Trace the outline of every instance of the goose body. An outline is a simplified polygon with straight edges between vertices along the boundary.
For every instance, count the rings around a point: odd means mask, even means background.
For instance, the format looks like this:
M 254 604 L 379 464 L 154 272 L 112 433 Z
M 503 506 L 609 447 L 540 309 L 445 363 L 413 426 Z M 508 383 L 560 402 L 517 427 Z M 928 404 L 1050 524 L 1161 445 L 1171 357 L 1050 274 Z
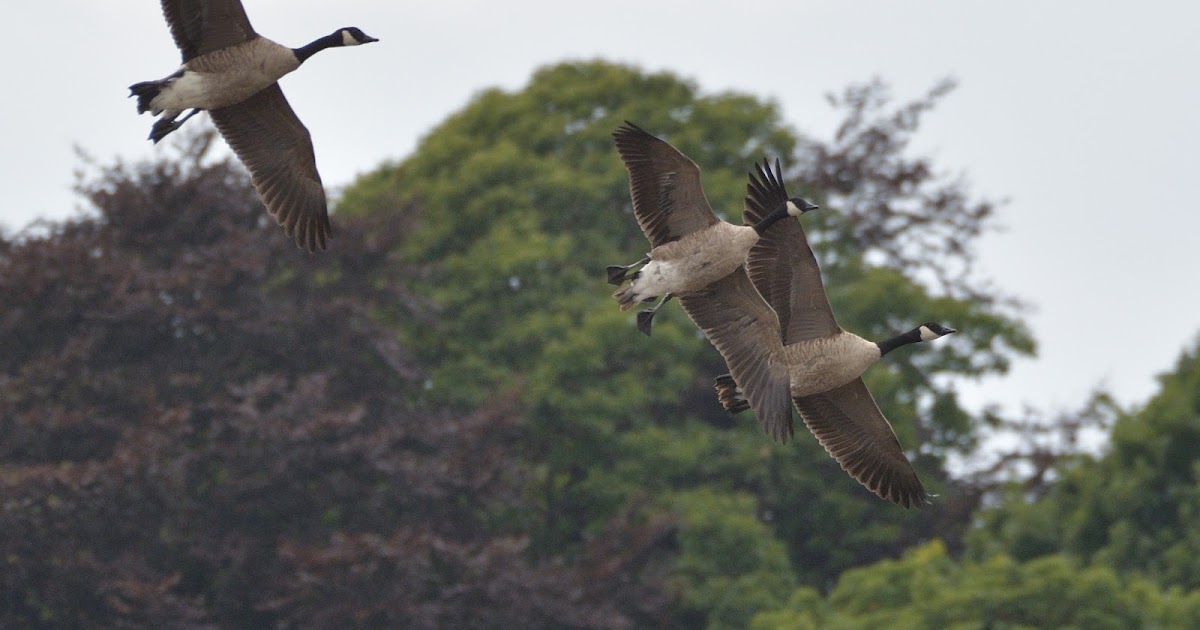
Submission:
M 781 355 L 788 371 L 790 396 L 799 397 L 820 393 L 845 384 L 860 376 L 882 357 L 879 346 L 875 343 L 851 333 L 843 331 L 832 336 L 819 338 L 781 347 Z
M 639 313 L 638 328 L 649 336 L 653 315 L 671 297 L 699 290 L 737 270 L 766 229 L 786 216 L 796 216 L 817 207 L 800 198 L 786 200 L 752 225 L 734 225 L 719 219 L 711 209 L 701 185 L 699 168 L 688 158 L 667 142 L 626 121 L 613 135 L 620 156 L 629 173 L 634 215 L 653 248 L 643 260 L 632 265 L 608 267 L 609 281 L 617 285 L 630 282 L 613 293 L 623 311 L 640 303 L 661 299 L 655 307 Z M 639 271 L 629 272 L 637 265 L 643 265 Z
M 216 127 L 251 174 L 252 181 L 272 217 L 302 246 L 311 251 L 324 248 L 331 231 L 324 189 L 317 170 L 310 134 L 288 103 L 276 81 L 301 66 L 313 54 L 332 47 L 359 45 L 378 41 L 354 27 L 343 28 L 299 48 L 289 48 L 256 34 L 239 0 L 161 0 L 163 13 L 182 58 L 182 65 L 166 78 L 130 85 L 130 96 L 136 96 L 138 112 L 160 116 L 151 129 L 150 139 L 157 143 L 201 110 L 209 112 Z M 181 119 L 176 119 L 186 110 L 192 110 Z
M 798 221 L 787 221 L 761 236 L 752 248 L 745 266 L 700 290 L 681 296 L 683 308 L 724 357 L 731 374 L 716 379 L 717 398 L 732 414 L 752 407 L 765 431 L 784 442 L 793 434 L 791 407 L 795 407 L 811 432 L 845 471 L 878 496 L 906 507 L 927 503 L 929 497 L 891 427 L 866 388 L 860 376 L 885 355 L 900 346 L 933 340 L 957 331 L 931 321 L 884 341 L 873 342 L 842 329 L 836 322 L 821 281 L 819 267 Z M 777 160 L 775 172 L 756 166 L 757 176 L 751 175 L 745 209 L 747 221 L 757 220 L 787 197 Z
M 300 62 L 292 49 L 260 36 L 250 40 L 197 57 L 182 65 L 178 71 L 164 79 L 157 95 L 150 100 L 148 109 L 154 116 L 166 112 L 181 113 L 190 109 L 213 110 L 240 103 L 300 67 Z
M 666 243 L 653 249 L 648 255 L 650 260 L 632 279 L 630 284 L 616 292 L 623 308 L 629 308 L 637 303 L 652 300 L 668 294 L 678 294 L 699 289 L 729 274 L 741 266 L 759 236 L 753 227 L 735 225 L 721 221 L 702 230 L 685 235 L 678 240 Z

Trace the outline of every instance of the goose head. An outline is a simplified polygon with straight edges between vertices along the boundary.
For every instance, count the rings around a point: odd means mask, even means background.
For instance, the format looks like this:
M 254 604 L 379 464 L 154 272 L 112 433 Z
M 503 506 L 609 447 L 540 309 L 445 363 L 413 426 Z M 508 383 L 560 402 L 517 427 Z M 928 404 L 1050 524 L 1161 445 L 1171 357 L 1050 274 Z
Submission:
M 798 197 L 794 197 L 788 199 L 782 203 L 777 205 L 771 213 L 762 218 L 759 222 L 752 226 L 757 233 L 761 236 L 771 225 L 789 216 L 796 217 L 808 211 L 813 210 L 818 208 L 818 206 Z
M 922 342 L 931 341 L 956 332 L 958 330 L 947 327 L 935 322 L 926 322 L 918 327 L 917 331 Z
M 366 35 L 363 31 L 356 27 L 345 27 L 337 31 L 334 35 L 340 37 L 342 46 L 353 46 L 380 41 L 377 39 Z
M 802 198 L 798 197 L 792 197 L 787 200 L 786 204 L 788 216 L 798 216 L 806 212 L 817 209 L 820 207 Z

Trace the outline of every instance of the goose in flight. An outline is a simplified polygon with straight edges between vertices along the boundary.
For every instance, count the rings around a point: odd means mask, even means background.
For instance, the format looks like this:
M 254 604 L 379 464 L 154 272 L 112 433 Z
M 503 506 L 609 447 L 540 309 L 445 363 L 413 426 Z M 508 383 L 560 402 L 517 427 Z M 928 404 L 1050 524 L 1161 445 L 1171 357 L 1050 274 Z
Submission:
M 299 48 L 289 48 L 256 34 L 239 0 L 162 0 L 162 10 L 176 44 L 182 54 L 182 66 L 163 79 L 136 83 L 128 89 L 137 99 L 138 112 L 162 116 L 153 125 L 149 138 L 157 143 L 201 110 L 208 110 L 218 130 L 249 171 L 254 185 L 272 217 L 299 245 L 309 250 L 324 249 L 331 232 L 325 193 L 317 168 L 309 132 L 290 107 L 277 82 L 316 53 L 329 48 L 378 42 L 355 27 L 342 28 Z M 184 111 L 191 112 L 177 120 Z
M 622 310 L 627 310 L 642 302 L 659 301 L 656 305 L 638 314 L 637 323 L 640 331 L 649 336 L 654 315 L 672 297 L 700 289 L 732 272 L 743 264 L 749 251 L 769 227 L 787 216 L 796 216 L 818 207 L 800 198 L 787 199 L 771 212 L 757 218 L 752 225 L 734 225 L 719 219 L 710 207 L 701 185 L 699 167 L 669 143 L 626 121 L 613 135 L 618 152 L 629 174 L 633 211 L 640 227 L 653 247 L 644 259 L 629 265 L 608 266 L 608 282 L 618 286 L 630 281 L 613 294 Z
M 765 431 L 783 442 L 793 435 L 791 407 L 795 406 L 808 429 L 847 473 L 878 496 L 908 508 L 928 503 L 928 495 L 892 429 L 860 377 L 864 371 L 891 351 L 908 344 L 930 341 L 957 331 L 932 321 L 877 344 L 842 329 L 837 323 L 822 284 L 820 270 L 799 221 L 785 221 L 757 239 L 743 267 L 700 290 L 680 296 L 682 307 L 724 357 L 731 374 L 716 379 L 718 398 L 732 414 L 752 407 Z M 773 172 L 766 162 L 751 175 L 745 205 L 745 221 L 754 222 L 788 202 L 778 159 Z

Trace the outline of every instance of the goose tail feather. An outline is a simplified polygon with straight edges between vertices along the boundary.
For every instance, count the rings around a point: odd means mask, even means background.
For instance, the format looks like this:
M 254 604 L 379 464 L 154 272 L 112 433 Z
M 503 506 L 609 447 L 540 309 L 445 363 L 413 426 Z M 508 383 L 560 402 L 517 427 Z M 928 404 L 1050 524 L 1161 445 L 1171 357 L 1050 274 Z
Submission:
M 151 103 L 158 95 L 162 88 L 162 81 L 148 81 L 136 83 L 130 86 L 130 97 L 137 96 L 137 101 L 138 113 L 141 114 L 152 110 Z
M 630 309 L 637 305 L 638 301 L 635 297 L 635 293 L 632 285 L 627 285 L 622 287 L 613 293 L 613 297 L 617 300 L 621 311 L 625 311 Z

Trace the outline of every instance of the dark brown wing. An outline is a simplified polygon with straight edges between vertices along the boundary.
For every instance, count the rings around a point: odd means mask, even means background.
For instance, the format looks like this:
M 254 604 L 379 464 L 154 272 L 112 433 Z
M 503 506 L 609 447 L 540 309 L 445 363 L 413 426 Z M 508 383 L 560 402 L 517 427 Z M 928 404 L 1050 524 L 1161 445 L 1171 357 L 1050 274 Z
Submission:
M 753 283 L 778 315 L 784 346 L 800 341 L 831 336 L 840 331 L 823 287 L 819 266 L 798 220 L 788 217 L 769 227 L 751 250 L 747 258 L 747 271 Z M 757 174 L 750 174 L 744 206 L 744 222 L 750 225 L 756 224 L 774 209 L 787 202 L 788 196 L 783 181 L 778 158 L 773 173 L 765 159 L 763 166 L 755 165 Z
M 310 134 L 293 111 L 276 82 L 241 103 L 210 111 L 211 116 L 219 131 L 250 172 L 255 187 L 271 215 L 299 245 L 311 251 L 324 248 L 331 231 L 325 193 L 317 170 Z
M 619 154 L 630 175 L 630 186 L 635 217 L 653 247 L 676 240 L 685 235 L 705 228 L 718 222 L 703 192 L 699 168 L 689 159 L 669 144 L 627 121 L 613 134 Z
M 849 475 L 880 497 L 908 508 L 929 503 L 928 496 L 918 476 L 904 453 L 892 428 L 874 401 L 860 377 L 847 384 L 821 394 L 795 398 L 794 402 L 805 423 L 822 445 Z
M 176 44 L 181 51 L 184 63 L 196 57 L 252 39 L 256 34 L 247 17 L 240 0 L 162 0 L 162 10 Z
M 739 269 L 699 291 L 680 295 L 679 299 L 685 311 L 723 356 L 731 374 L 753 409 L 764 431 L 777 440 L 785 441 L 793 435 L 789 374 L 783 359 L 776 316 L 752 285 L 743 268 Z

